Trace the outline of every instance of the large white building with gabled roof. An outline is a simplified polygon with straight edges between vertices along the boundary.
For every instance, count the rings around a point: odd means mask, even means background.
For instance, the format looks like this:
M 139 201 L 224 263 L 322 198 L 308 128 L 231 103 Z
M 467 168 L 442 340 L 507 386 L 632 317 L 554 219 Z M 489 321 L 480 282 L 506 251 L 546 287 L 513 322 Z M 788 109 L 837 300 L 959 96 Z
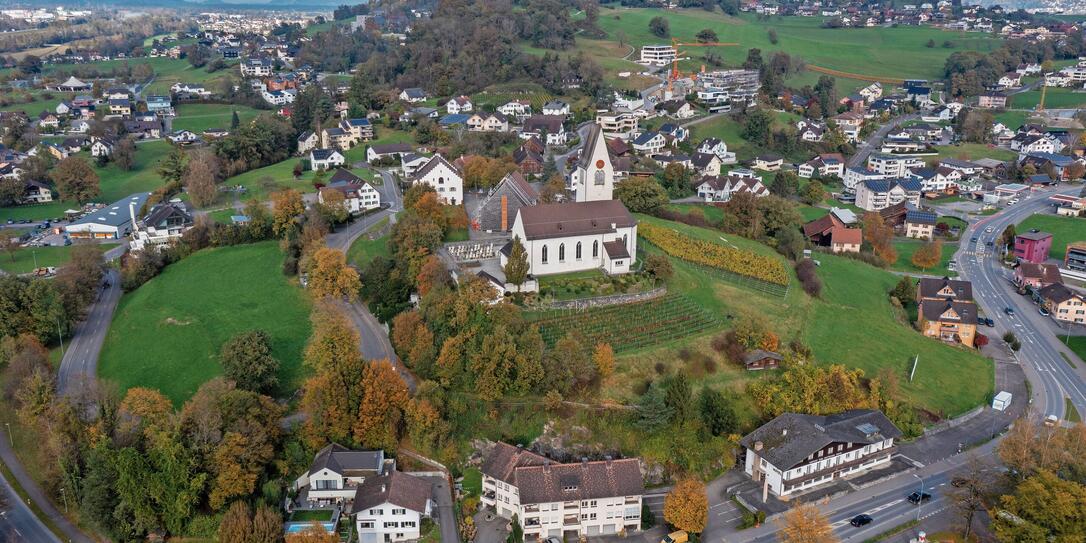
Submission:
M 571 187 L 575 194 L 575 202 L 587 202 L 613 199 L 614 177 L 614 170 L 601 127 L 597 124 L 593 124 L 590 129 L 578 163 L 570 175 Z

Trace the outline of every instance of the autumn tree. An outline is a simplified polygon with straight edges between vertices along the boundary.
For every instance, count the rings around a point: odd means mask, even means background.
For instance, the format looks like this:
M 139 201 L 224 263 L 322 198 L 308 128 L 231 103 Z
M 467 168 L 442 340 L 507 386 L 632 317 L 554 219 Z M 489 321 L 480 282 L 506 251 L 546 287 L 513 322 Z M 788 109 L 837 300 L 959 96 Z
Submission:
M 701 481 L 694 478 L 689 477 L 679 481 L 667 495 L 664 504 L 664 518 L 671 525 L 678 529 L 694 533 L 701 533 L 706 526 L 708 517 L 708 500 L 705 486 Z
M 404 417 L 410 397 L 407 385 L 388 359 L 370 361 L 366 368 L 362 385 L 362 401 L 353 428 L 355 441 L 368 448 L 379 448 L 389 451 L 396 451 L 404 422 Z
M 217 182 L 219 173 L 217 160 L 211 152 L 201 152 L 196 155 L 193 160 L 189 161 L 182 180 L 186 191 L 190 196 L 194 204 L 199 207 L 207 206 L 214 201 L 217 193 Z
M 237 543 L 249 541 L 250 534 L 252 533 L 252 517 L 250 508 L 246 502 L 242 500 L 238 500 L 231 504 L 221 520 L 217 534 L 217 541 L 220 543 Z
M 318 303 L 311 317 L 313 333 L 303 354 L 304 363 L 315 373 L 303 385 L 302 409 L 310 416 L 306 419 L 305 431 L 307 440 L 315 446 L 331 441 L 346 443 L 352 443 L 352 426 L 359 411 L 363 392 L 362 387 L 366 364 L 360 352 L 359 335 L 343 313 L 335 307 L 325 303 Z
M 869 212 L 864 214 L 863 219 L 863 237 L 870 243 L 875 254 L 884 262 L 888 265 L 892 265 L 897 261 L 898 255 L 892 244 L 893 236 L 893 228 L 885 223 L 881 215 L 877 212 Z
M 219 358 L 227 378 L 231 379 L 241 388 L 261 393 L 267 393 L 274 389 L 278 382 L 277 375 L 280 363 L 271 354 L 270 337 L 264 330 L 252 330 L 235 335 L 222 345 Z
M 600 377 L 605 378 L 613 374 L 615 367 L 615 361 L 613 347 L 608 343 L 601 342 L 596 345 L 593 355 L 593 362 L 595 363 L 597 371 Z
M 339 190 L 332 188 L 324 188 L 320 190 L 320 197 L 321 201 L 318 205 L 321 213 L 329 223 L 338 224 L 346 222 L 349 217 L 349 211 L 344 193 Z
M 136 148 L 134 140 L 131 136 L 125 136 L 119 140 L 115 146 L 110 158 L 121 170 L 129 171 L 133 168 L 135 161 Z
M 5 229 L 0 231 L 0 249 L 8 254 L 12 262 L 14 262 L 16 253 L 20 250 L 21 246 L 20 236 L 13 230 Z
M 942 240 L 935 240 L 923 244 L 916 249 L 911 259 L 912 264 L 918 268 L 926 270 L 935 266 L 939 263 L 942 255 Z
M 340 250 L 329 248 L 320 248 L 313 254 L 312 263 L 309 269 L 308 289 L 318 298 L 344 298 L 351 300 L 356 298 L 361 285 L 358 273 L 354 268 L 348 266 L 346 262 L 346 255 Z
M 815 205 L 821 202 L 825 198 L 826 192 L 822 183 L 817 180 L 811 180 L 804 188 L 801 195 L 803 202 L 809 205 Z
M 85 159 L 79 156 L 69 156 L 58 163 L 49 174 L 56 186 L 62 200 L 84 203 L 95 198 L 99 195 L 99 176 Z
M 1015 517 L 995 516 L 993 527 L 999 541 L 1078 541 L 1086 531 L 1086 486 L 1076 481 L 1063 479 L 1050 471 L 1042 470 L 1022 481 L 1016 488 L 1013 494 L 1001 497 L 1001 507 Z
M 300 217 L 305 213 L 305 206 L 300 193 L 293 189 L 289 189 L 284 191 L 276 192 L 271 195 L 273 206 L 273 221 L 272 225 L 273 233 L 281 239 L 291 233 L 296 232 L 301 223 Z
M 829 521 L 813 504 L 798 504 L 784 514 L 779 521 L 780 531 L 777 540 L 781 543 L 835 543 L 841 540 L 834 534 L 832 526 Z
M 963 541 L 970 541 L 974 522 L 977 514 L 985 509 L 984 499 L 991 492 L 994 481 L 989 474 L 992 466 L 974 454 L 968 461 L 965 473 L 960 476 L 948 493 L 953 507 L 961 516 L 963 525 Z
M 526 250 L 523 244 L 518 236 L 514 236 L 510 250 L 510 255 L 504 268 L 505 277 L 507 282 L 511 283 L 519 288 L 527 279 L 529 268 L 528 258 Z
M 279 543 L 280 539 L 283 535 L 283 525 L 282 516 L 276 508 L 262 502 L 257 508 L 253 517 L 252 532 L 248 541 L 252 543 Z
M 668 192 L 654 179 L 650 177 L 633 177 L 616 185 L 614 189 L 614 198 L 622 201 L 625 206 L 632 212 L 639 213 L 650 213 L 668 203 Z

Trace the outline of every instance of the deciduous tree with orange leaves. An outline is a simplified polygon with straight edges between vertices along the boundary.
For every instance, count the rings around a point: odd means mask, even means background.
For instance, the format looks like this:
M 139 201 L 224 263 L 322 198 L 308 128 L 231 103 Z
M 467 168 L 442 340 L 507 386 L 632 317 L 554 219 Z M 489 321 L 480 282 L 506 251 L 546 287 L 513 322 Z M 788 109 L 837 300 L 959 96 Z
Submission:
M 404 381 L 388 359 L 370 361 L 367 366 L 362 384 L 363 396 L 353 428 L 355 440 L 366 447 L 381 448 L 387 451 L 394 451 L 397 447 L 404 423 L 404 415 L 410 400 L 410 394 Z
M 361 285 L 359 275 L 357 271 L 347 265 L 345 254 L 341 251 L 329 248 L 321 248 L 314 253 L 312 262 L 309 270 L 309 279 L 308 288 L 315 298 L 345 298 L 351 300 L 356 299 Z
M 833 529 L 827 518 L 812 504 L 799 504 L 784 514 L 780 521 L 780 531 L 778 537 L 779 543 L 836 543 L 841 540 L 834 534 Z
M 708 512 L 708 502 L 705 485 L 699 480 L 692 477 L 688 477 L 679 481 L 667 495 L 664 504 L 664 516 L 667 522 L 679 529 L 695 533 L 701 533 L 707 524 Z

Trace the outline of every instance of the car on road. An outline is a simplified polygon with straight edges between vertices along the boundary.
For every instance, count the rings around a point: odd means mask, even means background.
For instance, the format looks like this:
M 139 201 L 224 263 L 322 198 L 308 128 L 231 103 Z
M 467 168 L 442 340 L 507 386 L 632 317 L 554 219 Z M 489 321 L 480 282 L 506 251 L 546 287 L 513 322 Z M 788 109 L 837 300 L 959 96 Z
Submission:
M 951 479 L 950 484 L 954 487 L 959 488 L 966 485 L 970 481 L 965 477 L 960 476 L 956 476 Z
M 664 537 L 661 541 L 661 543 L 687 543 L 689 539 L 689 533 L 683 530 L 672 532 Z
M 913 492 L 908 496 L 907 500 L 911 503 L 917 504 L 929 501 L 932 497 L 930 493 L 924 492 Z
M 1004 313 L 1009 316 L 1014 316 L 1015 312 L 1013 308 L 1009 307 L 1004 308 Z
M 1059 422 L 1059 418 L 1055 415 L 1047 415 L 1044 420 L 1044 425 L 1052 427 L 1056 426 Z
M 994 245 L 993 241 L 988 241 L 986 244 L 986 246 L 991 247 L 995 246 Z
M 1043 316 L 1049 316 L 1049 312 L 1046 308 L 1042 307 L 1040 307 L 1039 310 L 1039 314 Z
M 854 517 L 850 520 L 850 524 L 855 527 L 861 527 L 871 523 L 874 519 L 872 517 L 866 514 L 861 514 Z
M 994 232 L 994 227 L 990 226 L 988 226 L 985 230 L 986 233 L 990 233 Z
M 563 543 L 561 539 L 557 537 L 553 536 L 552 536 L 545 538 L 544 543 Z
M 978 323 L 979 323 L 985 326 L 992 327 L 994 326 L 994 320 L 990 318 L 986 317 L 978 317 Z
M 972 237 L 971 240 L 971 242 L 976 243 L 978 240 L 978 238 L 976 237 Z

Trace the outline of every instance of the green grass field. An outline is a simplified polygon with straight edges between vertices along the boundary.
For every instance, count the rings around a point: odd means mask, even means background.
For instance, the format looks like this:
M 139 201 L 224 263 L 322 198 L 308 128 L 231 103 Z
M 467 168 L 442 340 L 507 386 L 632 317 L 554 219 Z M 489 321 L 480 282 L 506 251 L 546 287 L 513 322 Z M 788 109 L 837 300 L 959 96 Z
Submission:
M 390 234 L 386 234 L 371 240 L 367 235 L 363 235 L 354 241 L 348 250 L 347 255 L 347 261 L 357 266 L 362 267 L 376 256 L 387 257 L 392 256 L 388 245 Z M 367 233 L 376 231 L 381 229 L 388 223 L 388 219 L 383 219 L 368 230 Z
M 199 134 L 209 128 L 216 128 L 229 129 L 232 121 L 232 113 L 236 110 L 240 123 L 247 123 L 256 117 L 260 112 L 252 107 L 229 104 L 181 104 L 176 107 L 177 116 L 174 118 L 172 126 L 174 130 L 189 130 Z
M 51 75 L 57 72 L 65 72 L 92 67 L 104 72 L 126 65 L 133 67 L 140 64 L 149 64 L 155 73 L 155 80 L 145 89 L 144 94 L 169 94 L 169 89 L 173 84 L 181 81 L 207 84 L 215 88 L 215 84 L 229 75 L 238 80 L 238 74 L 235 66 L 238 61 L 230 61 L 228 68 L 210 74 L 203 68 L 193 68 L 186 59 L 173 59 L 166 57 L 142 57 L 140 58 L 120 59 L 84 64 L 51 64 L 43 67 L 43 75 Z
M 14 254 L 14 262 L 8 253 L 0 254 L 0 271 L 15 274 L 30 273 L 37 267 L 57 267 L 69 261 L 73 246 L 48 247 L 30 247 L 22 248 Z M 115 246 L 115 244 L 102 244 L 97 246 L 101 251 L 105 251 Z
M 121 299 L 105 342 L 99 366 L 99 377 L 116 382 L 122 391 L 137 386 L 158 388 L 178 406 L 192 395 L 201 384 L 222 373 L 217 354 L 223 343 L 235 334 L 252 329 L 263 329 L 271 336 L 273 356 L 281 362 L 279 396 L 286 396 L 300 385 L 303 376 L 302 351 L 310 332 L 309 303 L 304 293 L 281 273 L 282 255 L 274 241 L 256 244 L 203 250 L 166 268 L 161 275 Z
M 929 163 L 936 160 L 949 158 L 967 160 L 975 160 L 985 158 L 989 158 L 1003 161 L 1010 160 L 1016 157 L 1017 153 L 1013 151 L 985 144 L 967 143 L 963 143 L 959 145 L 936 146 L 939 155 L 927 159 Z
M 943 242 L 941 253 L 941 259 L 937 265 L 926 270 L 922 270 L 914 265 L 911 261 L 913 255 L 925 242 L 917 240 L 899 240 L 892 243 L 898 253 L 898 260 L 891 268 L 895 270 L 913 273 L 946 276 L 956 276 L 958 272 L 951 272 L 948 268 L 948 264 L 957 248 L 957 244 Z
M 1086 362 L 1086 336 L 1073 336 L 1068 339 L 1065 335 L 1059 339 L 1069 346 L 1072 351 L 1082 360 Z
M 857 261 L 829 255 L 820 255 L 818 272 L 824 283 L 822 298 L 814 300 L 805 294 L 794 279 L 784 299 L 765 295 L 720 281 L 699 268 L 673 259 L 675 274 L 668 284 L 669 292 L 685 295 L 726 322 L 732 319 L 759 314 L 768 320 L 784 342 L 797 337 L 811 347 L 819 363 L 839 363 L 864 369 L 870 377 L 885 368 L 899 376 L 903 394 L 919 407 L 946 416 L 960 414 L 985 401 L 993 386 L 990 362 L 969 350 L 952 347 L 926 338 L 899 320 L 886 294 L 898 280 L 898 276 Z M 621 373 L 606 395 L 619 399 L 631 398 L 627 389 L 650 372 L 655 361 L 674 359 L 676 345 L 670 344 L 625 355 L 619 368 L 628 362 L 632 368 Z M 776 254 L 771 248 L 736 236 L 638 215 L 639 220 L 669 227 L 691 236 L 768 255 Z M 752 377 L 742 372 L 725 372 L 706 377 L 709 383 L 734 391 Z M 916 381 L 908 383 L 907 375 L 913 356 L 920 355 Z M 705 345 L 707 336 L 696 337 L 681 344 Z M 647 244 L 642 244 L 642 250 L 656 252 Z
M 1031 120 L 1032 115 L 1030 112 L 1018 110 L 1009 110 L 994 114 L 994 120 L 1003 124 L 1012 130 L 1016 129 L 1020 126 Z
M 283 161 L 265 167 L 252 170 L 227 179 L 221 185 L 226 186 L 242 185 L 247 189 L 246 193 L 239 196 L 244 202 L 254 198 L 262 200 L 267 199 L 270 193 L 290 188 L 303 192 L 315 192 L 311 181 L 314 171 L 305 171 L 300 180 L 295 181 L 293 175 L 294 166 L 303 159 L 296 157 L 292 157 Z M 219 204 L 225 203 L 221 196 Z
M 1086 106 L 1086 93 L 1076 89 L 1049 87 L 1046 92 L 1045 109 L 1067 109 L 1078 108 Z M 1040 101 L 1041 90 L 1022 92 L 1013 96 L 1011 107 L 1022 109 L 1034 109 Z
M 1082 218 L 1034 214 L 1016 226 L 1016 231 L 1020 233 L 1034 229 L 1053 234 L 1053 239 L 1049 257 L 1062 261 L 1065 255 L 1067 245 L 1072 242 L 1079 241 L 1086 241 L 1086 219 Z
M 946 59 L 952 52 L 964 50 L 990 51 L 999 47 L 1000 41 L 979 33 L 949 32 L 929 27 L 830 29 L 821 28 L 821 18 L 775 17 L 760 23 L 752 14 L 733 18 L 716 11 L 711 13 L 698 9 L 680 9 L 667 11 L 641 8 L 601 8 L 598 25 L 609 34 L 610 40 L 617 41 L 616 31 L 625 34 L 625 43 L 636 47 L 670 41 L 653 36 L 647 25 L 653 17 L 662 16 L 669 21 L 671 35 L 683 41 L 693 42 L 698 30 L 709 28 L 716 32 L 721 42 L 737 42 L 740 46 L 689 49 L 693 64 L 697 65 L 704 54 L 711 51 L 723 57 L 725 61 L 734 65 L 743 62 L 749 48 L 759 48 L 766 59 L 774 51 L 782 51 L 801 58 L 810 64 L 857 74 L 898 78 L 936 78 L 940 76 Z M 772 28 L 777 32 L 778 44 L 771 44 L 767 31 Z M 928 39 L 934 40 L 940 47 L 926 48 Z M 950 40 L 954 48 L 942 48 L 941 43 Z
M 113 163 L 109 163 L 103 168 L 97 167 L 91 157 L 85 152 L 80 154 L 92 164 L 100 179 L 100 196 L 94 201 L 109 204 L 136 192 L 152 191 L 162 186 L 162 181 L 156 170 L 157 163 L 169 153 L 171 148 L 170 144 L 164 141 L 150 141 L 137 144 L 134 167 L 128 171 L 123 171 Z M 38 205 L 0 208 L 0 221 L 6 222 L 7 219 L 41 219 L 63 217 L 65 209 L 78 208 L 78 203 L 55 200 L 50 203 Z

